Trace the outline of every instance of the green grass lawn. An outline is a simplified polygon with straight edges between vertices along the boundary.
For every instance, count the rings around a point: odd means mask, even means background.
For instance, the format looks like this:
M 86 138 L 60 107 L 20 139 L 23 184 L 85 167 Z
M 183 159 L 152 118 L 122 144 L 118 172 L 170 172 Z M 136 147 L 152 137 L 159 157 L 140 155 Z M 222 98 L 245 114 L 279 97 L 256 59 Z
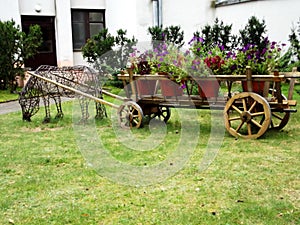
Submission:
M 3 102 L 14 100 L 17 100 L 18 98 L 18 94 L 16 93 L 10 93 L 10 90 L 0 90 L 0 103 Z M 17 91 L 19 91 L 22 89 L 18 88 Z
M 118 129 L 114 127 L 114 118 L 111 123 L 110 117 L 93 124 L 92 118 L 86 126 L 73 124 L 72 116 L 74 111 L 73 101 L 63 103 L 65 117 L 60 120 L 53 120 L 48 124 L 42 124 L 44 113 L 43 108 L 33 117 L 31 123 L 23 122 L 20 112 L 0 116 L 0 190 L 0 224 L 79 224 L 223 224 L 283 224 L 300 224 L 300 162 L 299 138 L 300 134 L 300 112 L 292 114 L 288 124 L 281 132 L 269 131 L 261 138 L 257 140 L 235 139 L 225 132 L 219 151 L 212 163 L 206 170 L 200 170 L 200 164 L 206 152 L 207 145 L 210 141 L 211 119 L 215 116 L 208 110 L 172 110 L 172 116 L 166 127 L 161 130 L 155 126 L 132 130 L 128 139 L 119 138 L 123 133 L 117 134 Z M 181 159 L 174 157 L 169 163 L 168 156 L 177 149 L 183 157 L 190 156 L 181 169 L 171 176 L 148 185 L 139 185 L 138 181 L 145 178 L 133 173 L 130 181 L 123 181 L 118 172 L 113 178 L 114 171 L 108 176 L 103 172 L 107 163 L 105 155 L 91 158 L 100 147 L 99 140 L 91 141 L 90 135 L 95 135 L 101 139 L 104 147 L 114 159 L 136 168 L 141 167 L 140 173 L 144 173 L 143 169 L 164 161 L 168 163 L 168 169 L 173 170 Z M 141 151 L 131 150 L 136 145 L 143 147 L 144 140 L 155 143 L 161 140 L 161 144 L 150 150 Z M 158 178 L 169 172 L 165 169 L 156 173 Z M 197 123 L 188 119 L 196 112 Z M 189 146 L 196 143 L 196 147 L 191 151 Z M 133 171 L 120 171 L 127 175 Z M 81 140 L 87 140 L 86 144 L 82 145 Z M 86 150 L 82 151 L 83 146 L 89 146 Z M 52 106 L 52 115 L 56 111 Z M 156 129 L 160 135 L 155 136 Z M 297 93 L 294 98 L 300 99 Z M 181 136 L 182 129 L 186 134 Z M 109 116 L 111 110 L 107 107 Z M 183 137 L 184 144 L 180 146 Z M 96 169 L 91 166 L 91 161 Z

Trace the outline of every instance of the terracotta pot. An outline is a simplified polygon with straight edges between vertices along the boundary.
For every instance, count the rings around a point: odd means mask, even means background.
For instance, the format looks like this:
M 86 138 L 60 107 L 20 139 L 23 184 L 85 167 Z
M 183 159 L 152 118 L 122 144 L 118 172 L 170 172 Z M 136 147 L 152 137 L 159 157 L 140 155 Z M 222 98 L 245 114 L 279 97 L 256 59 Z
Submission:
M 176 96 L 182 96 L 183 94 L 183 89 L 180 87 L 181 86 L 173 81 L 169 80 L 160 80 L 161 90 L 162 91 L 162 95 L 167 97 Z
M 138 93 L 140 95 L 154 95 L 155 88 L 156 84 L 156 80 L 149 80 L 139 79 L 136 81 Z
M 220 86 L 220 81 L 214 80 L 197 80 L 198 86 L 199 95 L 202 97 L 200 98 L 207 98 L 218 97 L 219 90 Z
M 263 94 L 265 83 L 264 81 L 252 81 L 252 87 L 253 91 L 252 89 L 253 92 L 258 94 L 263 95 Z M 248 92 L 247 83 L 247 81 L 242 81 L 242 87 L 244 92 Z

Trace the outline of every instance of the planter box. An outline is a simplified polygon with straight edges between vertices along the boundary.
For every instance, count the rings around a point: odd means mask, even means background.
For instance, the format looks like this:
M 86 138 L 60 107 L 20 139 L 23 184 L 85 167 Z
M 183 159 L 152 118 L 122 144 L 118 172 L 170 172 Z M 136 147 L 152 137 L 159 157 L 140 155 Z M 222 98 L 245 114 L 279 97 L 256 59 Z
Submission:
M 167 97 L 178 96 L 182 96 L 183 94 L 183 90 L 180 86 L 180 85 L 171 80 L 160 80 L 161 89 L 162 93 L 162 95 Z
M 220 85 L 220 81 L 214 80 L 197 80 L 198 86 L 199 96 L 200 94 L 201 98 L 205 98 L 203 99 L 209 98 L 218 97 Z
M 252 92 L 262 95 L 263 95 L 265 83 L 265 81 L 252 81 Z M 247 81 L 242 81 L 242 87 L 244 92 L 248 92 Z
M 141 96 L 142 95 L 152 95 L 156 94 L 153 92 L 155 92 L 156 80 L 152 80 L 138 79 L 136 82 L 138 94 Z

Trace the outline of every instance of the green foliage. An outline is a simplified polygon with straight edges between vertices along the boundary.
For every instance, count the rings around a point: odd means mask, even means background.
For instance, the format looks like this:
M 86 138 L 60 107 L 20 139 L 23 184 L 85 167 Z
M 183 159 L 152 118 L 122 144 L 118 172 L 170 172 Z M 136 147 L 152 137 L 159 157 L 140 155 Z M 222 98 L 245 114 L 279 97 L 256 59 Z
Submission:
M 208 144 L 211 139 L 216 140 L 211 132 L 212 114 L 219 111 L 199 110 L 199 120 L 193 122 L 192 127 L 200 126 L 200 138 L 195 136 L 192 129 L 186 131 L 190 138 L 186 140 L 187 146 L 193 138 L 199 140 L 198 146 L 183 168 L 170 178 L 151 186 L 126 186 L 111 181 L 104 176 L 98 175 L 80 152 L 75 137 L 72 114 L 74 101 L 63 103 L 64 119 L 42 125 L 44 113 L 41 109 L 31 123 L 22 122 L 20 112 L 0 116 L 0 155 L 1 172 L 0 179 L 1 184 L 0 201 L 0 224 L 38 225 L 43 224 L 70 224 L 74 225 L 91 224 L 155 224 L 159 225 L 172 224 L 188 224 L 192 225 L 207 224 L 246 224 L 283 225 L 300 223 L 299 180 L 299 154 L 300 116 L 299 112 L 291 115 L 290 121 L 283 131 L 268 131 L 263 138 L 255 140 L 234 139 L 226 133 L 218 154 L 207 170 L 201 170 L 200 166 Z M 109 119 L 96 121 L 95 128 L 100 138 L 95 140 L 97 144 L 108 146 L 106 151 L 122 163 L 141 167 L 159 164 L 174 152 L 181 135 L 180 123 L 190 122 L 186 120 L 180 121 L 176 115 L 176 110 L 185 110 L 172 107 L 171 117 L 167 124 L 167 132 L 163 137 L 161 145 L 150 151 L 138 151 L 125 146 L 129 143 L 122 143 Z M 146 127 L 129 131 L 140 140 L 146 140 L 155 130 Z M 190 109 L 185 109 L 187 115 L 191 114 Z M 177 163 L 172 161 L 171 169 Z M 119 89 L 112 93 L 118 94 Z M 158 168 L 157 176 L 161 175 Z M 299 101 L 299 95 L 294 96 Z M 96 155 L 98 149 L 93 149 Z M 55 110 L 54 104 L 51 110 Z
M 291 33 L 289 36 L 290 47 L 289 48 L 285 54 L 282 57 L 280 61 L 280 65 L 279 65 L 282 70 L 288 71 L 292 71 L 293 67 L 297 67 L 299 72 L 300 68 L 300 36 L 300 21 L 297 22 L 298 27 L 294 27 L 291 29 Z
M 172 26 L 173 25 L 164 28 L 161 26 L 156 26 L 150 27 L 148 28 L 148 32 L 151 36 L 151 39 L 154 43 L 155 45 L 155 42 L 166 42 L 175 46 L 179 48 L 183 46 L 184 44 L 184 40 L 183 42 L 184 36 L 184 31 L 182 31 L 180 26 Z
M 209 24 L 205 25 L 200 31 L 196 31 L 194 34 L 194 38 L 201 38 L 202 40 L 202 45 L 207 51 L 215 47 L 216 46 L 222 46 L 222 49 L 223 47 L 225 51 L 228 51 L 235 47 L 237 43 L 237 36 L 232 34 L 232 24 L 228 25 L 225 25 L 223 21 L 221 21 L 217 18 L 216 18 L 213 25 L 209 25 Z
M 109 73 L 112 74 L 116 72 L 116 70 L 120 69 L 126 66 L 128 56 L 132 48 L 137 41 L 134 37 L 130 39 L 126 37 L 127 30 L 118 29 L 116 38 L 108 32 L 108 29 L 102 29 L 98 34 L 87 40 L 87 42 L 82 49 L 83 57 L 87 59 L 88 62 L 94 64 L 95 68 L 99 70 L 100 72 L 105 74 Z
M 38 48 L 42 43 L 42 33 L 40 27 L 37 25 L 30 26 L 28 35 L 21 31 L 20 26 L 15 24 L 14 20 L 4 22 L 0 21 L 0 88 L 3 89 L 11 88 L 11 92 L 15 88 L 13 84 L 16 75 L 23 75 L 23 70 L 24 60 L 25 60 L 33 56 L 37 53 Z
M 108 29 L 101 29 L 99 33 L 93 36 L 92 38 L 88 39 L 86 44 L 82 47 L 82 51 L 83 57 L 87 59 L 88 62 L 93 63 L 100 57 L 107 52 L 112 50 L 113 46 L 115 45 L 115 41 L 114 37 L 110 34 L 108 33 Z
M 254 16 L 250 17 L 247 23 L 244 28 L 239 31 L 240 34 L 238 40 L 241 47 L 251 44 L 252 45 L 256 45 L 259 51 L 261 51 L 265 48 L 267 47 L 267 43 L 265 42 L 267 30 L 266 27 L 265 20 L 259 21 L 259 19 Z
M 98 34 L 87 40 L 86 44 L 82 48 L 82 53 L 84 58 L 90 63 L 99 71 L 101 80 L 106 82 L 111 85 L 118 87 L 122 87 L 122 81 L 118 80 L 116 76 L 122 68 L 125 68 L 128 60 L 129 55 L 132 51 L 133 46 L 136 44 L 137 40 L 133 37 L 131 39 L 126 36 L 127 31 L 121 29 L 117 30 L 117 36 L 114 36 L 109 33 L 107 29 L 102 29 Z M 107 75 L 112 75 L 111 79 L 107 79 Z

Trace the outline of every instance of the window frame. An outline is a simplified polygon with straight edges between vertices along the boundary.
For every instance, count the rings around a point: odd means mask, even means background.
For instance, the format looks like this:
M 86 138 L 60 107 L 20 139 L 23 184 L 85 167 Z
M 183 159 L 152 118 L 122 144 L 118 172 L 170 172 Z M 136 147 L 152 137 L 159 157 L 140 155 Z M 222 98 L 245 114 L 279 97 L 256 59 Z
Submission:
M 215 7 L 225 6 L 230 5 L 244 3 L 256 1 L 259 1 L 257 0 L 214 0 Z
M 97 23 L 103 24 L 102 25 L 104 29 L 106 27 L 105 18 L 105 9 L 78 9 L 73 8 L 72 10 L 71 8 L 71 15 L 72 33 L 72 40 L 73 50 L 74 52 L 79 51 L 77 52 L 81 51 L 82 46 L 84 45 L 89 38 L 91 38 L 90 24 Z M 74 26 L 75 24 L 79 24 L 79 21 L 74 21 L 73 17 L 73 13 L 76 12 L 83 13 L 84 17 L 83 15 L 84 20 L 83 21 L 84 27 L 84 31 L 85 41 L 81 47 L 79 48 L 74 46 L 75 43 L 74 38 Z M 102 14 L 102 21 L 91 21 L 89 17 L 90 12 L 91 13 L 98 13 Z

